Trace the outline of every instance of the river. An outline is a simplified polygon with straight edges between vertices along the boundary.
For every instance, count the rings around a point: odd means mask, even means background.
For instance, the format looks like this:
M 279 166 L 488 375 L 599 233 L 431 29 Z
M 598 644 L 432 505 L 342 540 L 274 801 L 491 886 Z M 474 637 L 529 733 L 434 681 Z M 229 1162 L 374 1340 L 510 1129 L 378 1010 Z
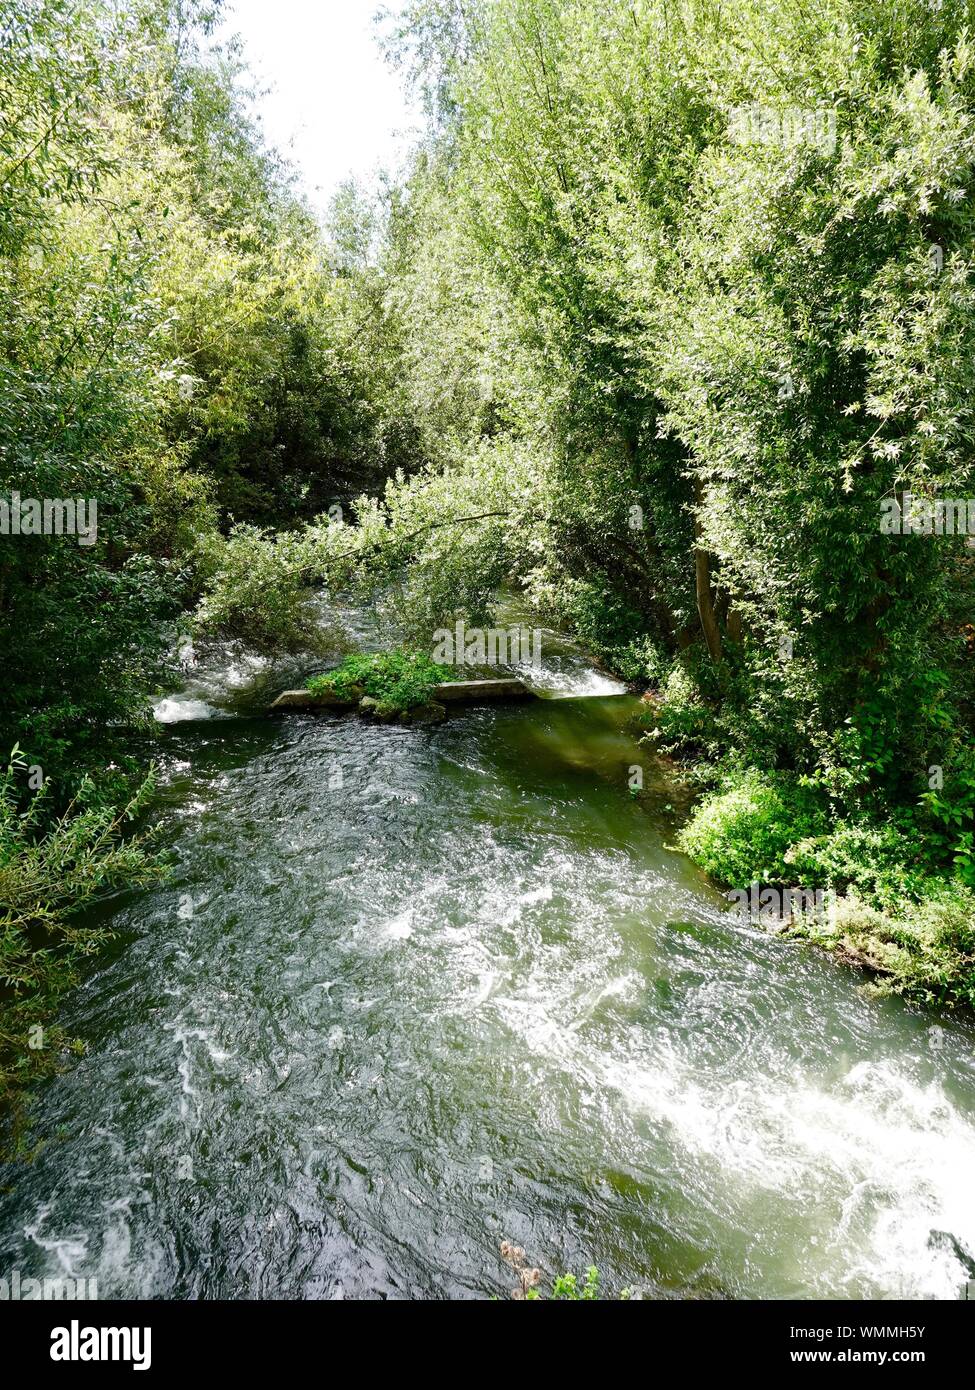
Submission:
M 260 717 L 269 696 L 313 667 L 220 655 L 192 672 L 185 691 L 162 704 L 160 807 L 177 868 L 167 885 L 102 908 L 121 935 L 63 1010 L 89 1052 L 37 1093 L 32 1127 L 47 1140 L 34 1159 L 0 1172 L 0 1267 L 28 1277 L 96 1277 L 101 1298 L 506 1298 L 514 1281 L 497 1250 L 512 1239 L 548 1274 L 598 1265 L 605 1289 L 647 1298 L 961 1298 L 970 1274 L 961 1254 L 975 1254 L 975 1029 L 861 993 L 859 976 L 807 947 L 774 939 L 729 917 L 725 900 L 671 844 L 675 827 L 667 779 L 623 729 L 634 703 L 569 645 L 549 636 L 537 703 L 455 710 L 441 727 L 407 729 L 330 716 Z M 648 794 L 635 800 L 627 783 L 631 765 L 645 764 Z

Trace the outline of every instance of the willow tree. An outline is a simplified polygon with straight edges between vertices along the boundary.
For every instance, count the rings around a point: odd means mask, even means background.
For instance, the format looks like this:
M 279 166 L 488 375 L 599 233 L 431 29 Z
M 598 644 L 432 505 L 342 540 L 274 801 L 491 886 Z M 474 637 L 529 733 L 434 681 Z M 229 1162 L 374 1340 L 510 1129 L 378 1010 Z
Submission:
M 972 87 L 965 4 L 896 5 L 835 0 L 813 12 L 796 0 L 738 4 L 555 0 L 502 0 L 466 9 L 465 44 L 451 43 L 450 172 L 443 209 L 462 229 L 454 244 L 476 248 L 483 274 L 502 291 L 512 334 L 528 355 L 495 386 L 508 395 L 534 380 L 542 561 L 526 580 L 608 649 L 644 632 L 670 650 L 684 650 L 704 697 L 722 710 L 726 737 L 741 738 L 763 757 L 808 767 L 858 764 L 852 781 L 917 787 L 922 766 L 948 756 L 937 707 L 965 701 L 958 619 L 949 596 L 967 574 L 959 541 L 881 535 L 880 501 L 902 490 L 971 490 L 965 442 L 970 431 L 970 227 Z M 903 756 L 905 718 L 916 729 Z

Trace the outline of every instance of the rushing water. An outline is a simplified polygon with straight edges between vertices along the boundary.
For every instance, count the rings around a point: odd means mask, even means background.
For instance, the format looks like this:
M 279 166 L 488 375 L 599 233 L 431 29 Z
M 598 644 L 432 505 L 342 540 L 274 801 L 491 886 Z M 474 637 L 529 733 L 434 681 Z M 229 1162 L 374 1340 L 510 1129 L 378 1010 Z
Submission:
M 741 926 L 695 868 L 673 849 L 667 785 L 647 762 L 648 799 L 629 796 L 628 768 L 647 759 L 622 729 L 633 702 L 567 646 L 550 640 L 538 703 L 454 711 L 442 727 L 415 729 L 369 725 L 354 717 L 257 718 L 256 709 L 299 672 L 238 660 L 196 670 L 182 695 L 163 703 L 163 808 L 178 871 L 165 887 L 114 906 L 118 945 L 70 1001 L 65 1022 L 88 1041 L 89 1054 L 38 1094 L 34 1128 L 48 1140 L 31 1163 L 4 1169 L 0 1197 L 0 1272 L 97 1278 L 101 1297 L 482 1297 L 511 1289 L 498 1244 L 511 1238 L 549 1273 L 597 1264 L 609 1290 L 630 1286 L 647 1297 L 959 1298 L 975 1251 L 975 1071 L 972 1028 L 862 997 L 856 976 L 813 951 Z

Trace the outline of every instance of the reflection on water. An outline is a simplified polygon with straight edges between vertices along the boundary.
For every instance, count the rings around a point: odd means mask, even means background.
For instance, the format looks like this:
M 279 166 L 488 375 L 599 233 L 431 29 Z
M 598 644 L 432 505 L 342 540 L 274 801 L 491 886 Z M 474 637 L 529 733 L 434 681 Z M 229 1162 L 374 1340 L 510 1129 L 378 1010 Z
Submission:
M 35 1126 L 49 1141 L 31 1166 L 5 1170 L 0 1205 L 0 1268 L 98 1277 L 102 1297 L 476 1297 L 509 1289 L 497 1245 L 512 1238 L 549 1272 L 597 1263 L 607 1287 L 703 1297 L 959 1297 L 975 1242 L 975 1212 L 967 1192 L 975 1158 L 975 1075 L 970 1025 L 942 1020 L 943 1033 L 896 1001 L 865 1001 L 853 975 L 822 956 L 741 925 L 690 863 L 667 847 L 673 829 L 664 810 L 630 799 L 627 771 L 645 756 L 621 729 L 634 702 L 620 696 L 457 711 L 433 730 L 367 725 L 356 718 L 224 719 L 172 725 L 164 735 L 163 806 L 178 865 L 172 882 L 117 911 L 123 941 L 72 1000 L 66 1022 L 89 1040 L 90 1054 L 40 1093 Z M 195 671 L 186 697 L 225 712 L 252 709 L 296 674 L 261 667 L 242 680 L 236 658 Z M 577 652 L 544 647 L 551 693 L 571 695 L 594 674 Z

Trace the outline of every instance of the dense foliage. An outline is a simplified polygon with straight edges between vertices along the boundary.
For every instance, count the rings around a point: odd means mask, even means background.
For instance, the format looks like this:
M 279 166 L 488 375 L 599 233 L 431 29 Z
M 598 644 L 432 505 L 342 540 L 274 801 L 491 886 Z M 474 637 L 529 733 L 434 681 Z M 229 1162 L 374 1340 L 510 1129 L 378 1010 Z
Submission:
M 142 811 L 152 791 L 151 777 L 118 809 L 90 778 L 83 778 L 72 801 L 59 813 L 52 813 L 48 783 L 24 798 L 23 787 L 30 768 L 17 748 L 0 776 L 0 981 L 3 991 L 0 1012 L 0 1106 L 17 1099 L 22 1084 L 55 1068 L 62 1048 L 72 1045 L 51 1019 L 60 991 L 77 981 L 81 964 L 110 938 L 105 925 L 79 924 L 73 920 L 80 909 L 111 892 L 146 885 L 156 880 L 161 869 L 145 834 L 133 837 L 129 827 Z
M 246 113 L 246 77 L 232 51 L 201 49 L 219 6 L 166 0 L 136 0 L 121 6 L 88 0 L 5 0 L 0 13 L 0 161 L 0 296 L 0 497 L 95 499 L 98 529 L 91 545 L 69 536 L 3 535 L 0 558 L 4 695 L 0 747 L 19 741 L 53 774 L 71 779 L 98 750 L 106 726 L 138 720 L 173 639 L 168 628 L 211 571 L 234 575 L 221 543 L 221 523 L 285 526 L 333 507 L 419 457 L 394 396 L 398 347 L 366 265 L 350 288 L 363 254 L 345 233 L 341 199 L 330 239 L 292 190 L 289 173 Z

